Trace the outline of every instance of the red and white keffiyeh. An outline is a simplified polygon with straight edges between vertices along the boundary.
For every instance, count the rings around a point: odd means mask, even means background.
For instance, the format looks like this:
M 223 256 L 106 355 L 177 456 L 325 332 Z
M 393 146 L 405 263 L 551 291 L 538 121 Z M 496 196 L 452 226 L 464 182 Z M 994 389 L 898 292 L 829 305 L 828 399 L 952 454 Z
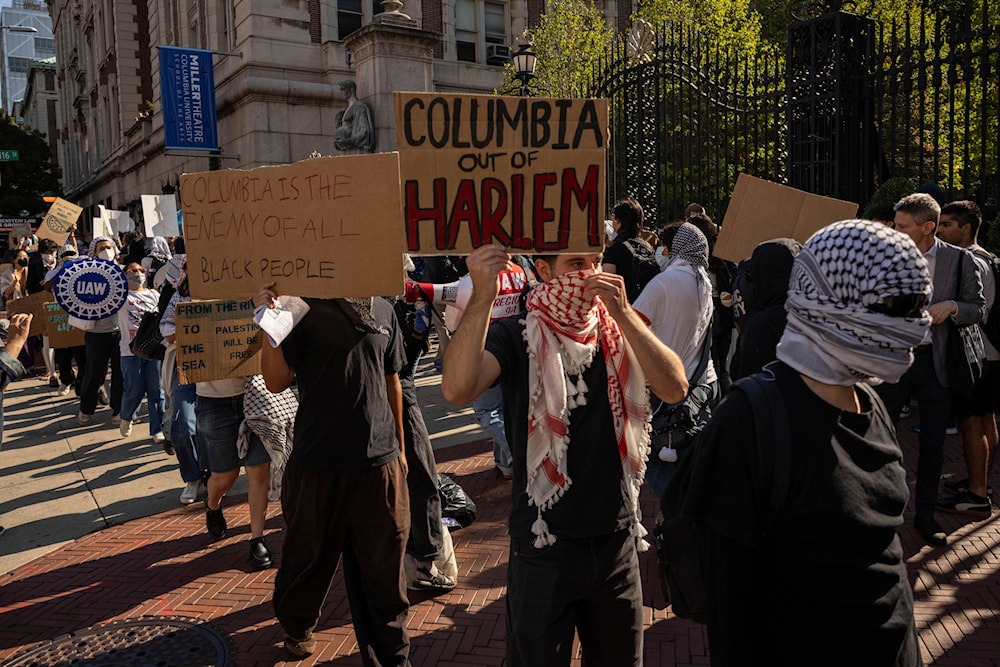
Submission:
M 557 537 L 551 533 L 541 513 L 555 504 L 571 485 L 567 465 L 569 450 L 569 418 L 571 409 L 586 404 L 587 388 L 581 374 L 592 363 L 599 342 L 607 369 L 609 398 L 616 439 L 634 517 L 632 532 L 639 540 L 639 551 L 645 551 L 649 545 L 642 539 L 646 533 L 640 522 L 638 498 L 649 450 L 649 402 L 644 375 L 618 325 L 600 299 L 587 300 L 583 297 L 584 279 L 594 271 L 578 271 L 564 274 L 533 289 L 528 296 L 525 334 L 529 357 L 528 383 L 529 389 L 527 452 L 527 492 L 529 503 L 538 507 L 538 517 L 532 527 L 536 549 L 554 543 Z

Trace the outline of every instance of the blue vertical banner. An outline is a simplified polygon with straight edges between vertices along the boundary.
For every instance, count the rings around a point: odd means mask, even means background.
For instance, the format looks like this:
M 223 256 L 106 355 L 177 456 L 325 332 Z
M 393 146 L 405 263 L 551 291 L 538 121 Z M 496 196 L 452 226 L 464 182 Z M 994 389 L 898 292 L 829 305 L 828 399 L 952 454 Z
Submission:
M 162 107 L 164 116 L 165 148 L 172 149 L 219 150 L 216 123 L 216 108 L 212 52 L 207 50 L 158 45 L 159 53 Z

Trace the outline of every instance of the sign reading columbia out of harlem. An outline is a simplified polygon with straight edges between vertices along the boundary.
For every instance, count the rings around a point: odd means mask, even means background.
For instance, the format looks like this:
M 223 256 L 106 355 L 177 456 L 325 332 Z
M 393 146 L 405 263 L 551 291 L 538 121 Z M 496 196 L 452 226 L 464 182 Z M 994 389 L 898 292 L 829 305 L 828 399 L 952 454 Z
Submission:
M 495 241 L 519 253 L 599 252 L 603 244 L 608 134 L 608 101 L 600 99 L 556 99 L 424 93 L 395 93 L 395 113 L 407 252 L 425 254 L 460 254 Z
M 219 150 L 216 127 L 216 107 L 212 51 L 159 45 L 162 108 L 164 117 L 165 147 L 171 149 Z

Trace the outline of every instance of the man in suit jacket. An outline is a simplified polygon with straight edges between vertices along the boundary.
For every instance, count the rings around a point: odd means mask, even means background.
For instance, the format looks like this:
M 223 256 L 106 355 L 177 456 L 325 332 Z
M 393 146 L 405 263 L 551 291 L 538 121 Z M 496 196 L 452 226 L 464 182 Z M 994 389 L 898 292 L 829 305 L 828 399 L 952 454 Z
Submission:
M 978 266 L 969 253 L 936 237 L 935 233 L 940 214 L 940 206 L 930 195 L 917 193 L 906 197 L 895 204 L 895 229 L 911 237 L 927 261 L 933 284 L 933 292 L 928 310 L 933 322 L 930 339 L 914 349 L 914 362 L 898 383 L 881 385 L 877 389 L 894 421 L 898 422 L 901 409 L 913 396 L 917 398 L 920 416 L 919 453 L 915 499 L 915 526 L 931 546 L 944 546 L 947 541 L 945 531 L 938 525 L 933 515 L 938 493 L 938 484 L 942 468 L 944 443 L 951 405 L 946 366 L 946 345 L 954 324 L 960 326 L 983 321 L 985 305 Z

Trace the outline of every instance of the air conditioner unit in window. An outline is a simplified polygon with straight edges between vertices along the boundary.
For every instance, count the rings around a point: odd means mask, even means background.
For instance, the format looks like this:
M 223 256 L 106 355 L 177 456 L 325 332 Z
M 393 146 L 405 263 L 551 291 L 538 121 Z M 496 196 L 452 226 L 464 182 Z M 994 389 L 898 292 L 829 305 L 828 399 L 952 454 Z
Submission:
M 511 48 L 505 45 L 495 44 L 487 44 L 487 62 L 490 64 L 502 64 L 509 60 L 511 56 Z

